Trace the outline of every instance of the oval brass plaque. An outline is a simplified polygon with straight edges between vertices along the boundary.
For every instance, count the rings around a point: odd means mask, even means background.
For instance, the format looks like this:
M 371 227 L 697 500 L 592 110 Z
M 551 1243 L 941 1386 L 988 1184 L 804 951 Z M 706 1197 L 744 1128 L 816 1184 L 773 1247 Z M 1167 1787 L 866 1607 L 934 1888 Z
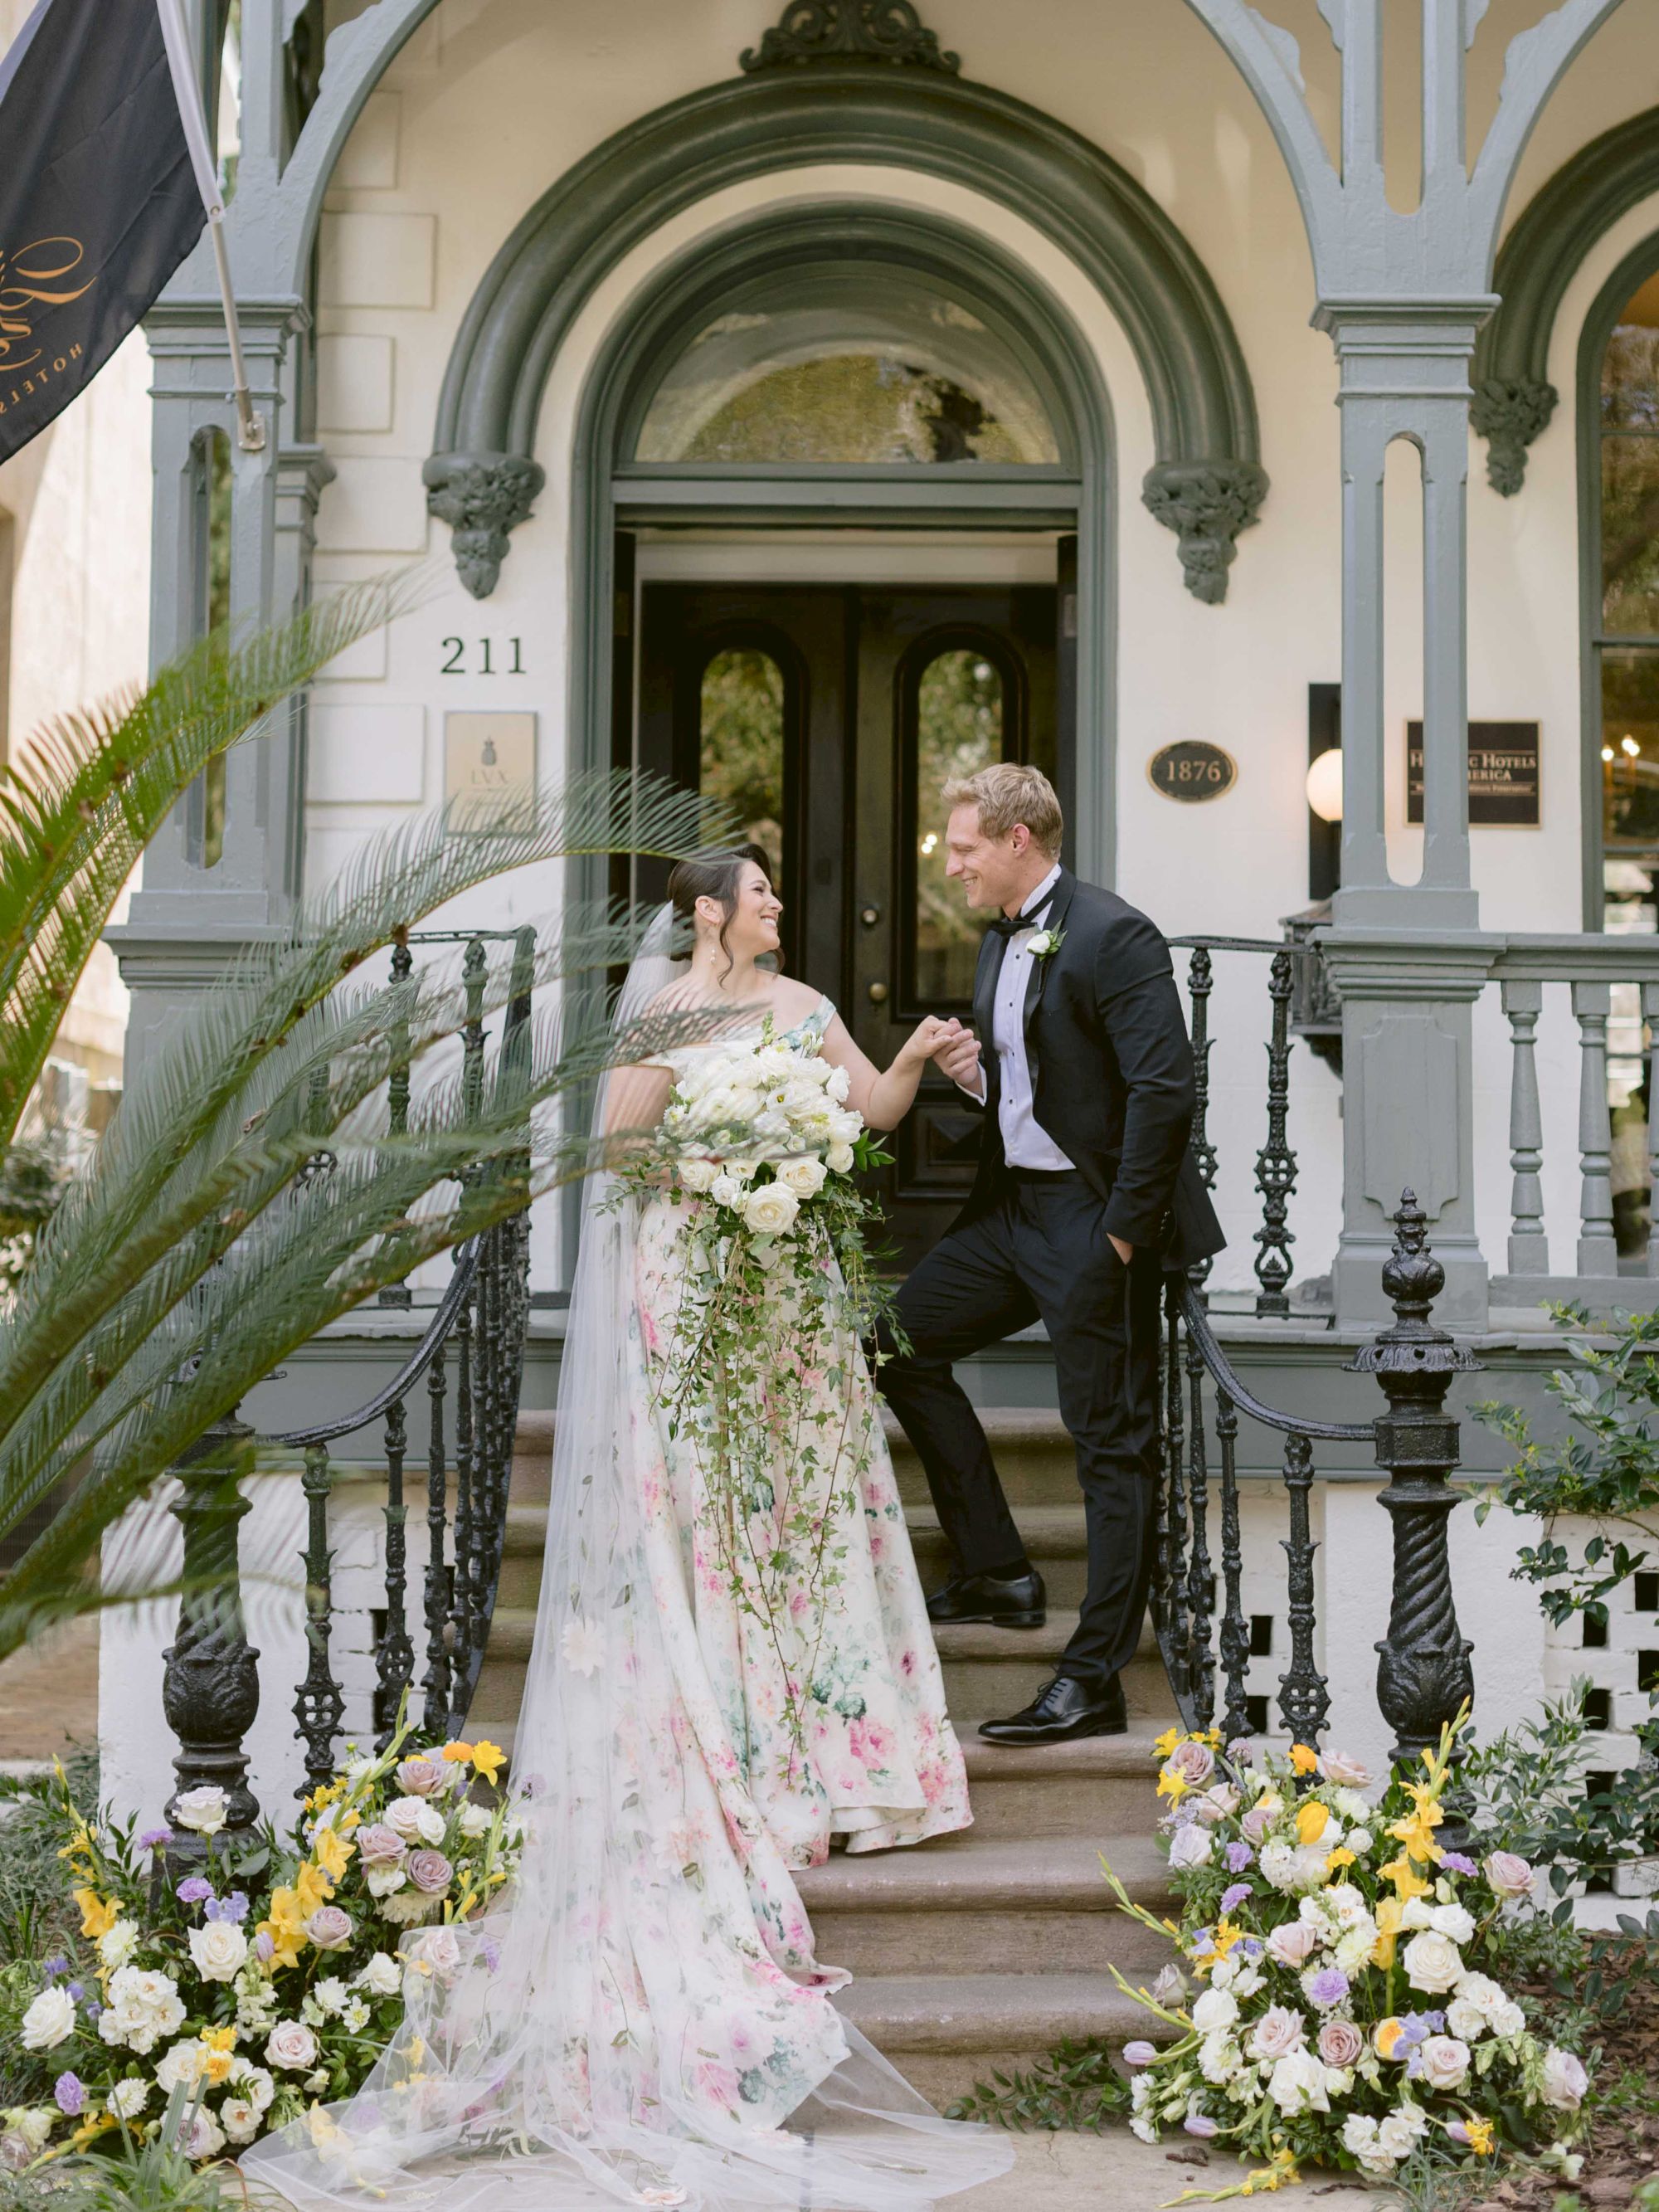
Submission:
M 1162 747 L 1151 757 L 1146 768 L 1150 781 L 1164 796 L 1184 803 L 1196 803 L 1220 796 L 1234 785 L 1238 772 L 1233 757 L 1221 747 L 1205 740 L 1181 740 Z

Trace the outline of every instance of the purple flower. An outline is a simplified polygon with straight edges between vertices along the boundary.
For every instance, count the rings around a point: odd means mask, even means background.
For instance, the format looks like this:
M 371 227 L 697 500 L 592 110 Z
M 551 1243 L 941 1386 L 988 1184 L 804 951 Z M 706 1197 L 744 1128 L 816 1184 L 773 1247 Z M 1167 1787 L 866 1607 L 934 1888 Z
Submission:
M 275 1947 L 274 1940 L 269 1933 L 262 1930 L 256 1935 L 253 1948 L 256 1957 L 263 1963 L 268 1963 L 274 1954 Z
M 497 1972 L 500 1966 L 501 1954 L 499 1945 L 492 1939 L 486 1939 L 481 1945 L 481 1954 L 488 1972 L 492 1975 Z
M 1211 2139 L 1218 2132 L 1218 2123 L 1202 2113 L 1193 2112 L 1188 2114 L 1183 2123 L 1185 2132 L 1201 2139 Z
M 42 1971 L 48 1982 L 55 1981 L 58 1977 L 69 1970 L 69 1960 L 64 1954 L 56 1954 L 46 1962 Z
M 209 1899 L 204 1907 L 204 1918 L 209 1921 L 217 1921 L 240 1923 L 247 1916 L 250 1904 L 246 1894 L 240 1891 L 234 1891 L 222 1900 Z
M 1152 2064 L 1158 2055 L 1156 2047 L 1147 2041 L 1138 2040 L 1127 2043 L 1123 2047 L 1122 2055 L 1127 2064 L 1136 2068 L 1142 2068 Z
M 1254 1855 L 1250 1846 L 1243 1841 L 1235 1839 L 1225 1846 L 1225 1856 L 1229 1869 L 1235 1874 L 1241 1874 L 1253 1863 Z
M 66 2117 L 78 2117 L 82 2111 L 85 2100 L 85 2088 L 73 2071 L 66 2071 L 58 2077 L 54 2086 L 54 2097 L 59 2109 Z
M 1237 1947 L 1240 1951 L 1247 1959 L 1255 1960 L 1262 1954 L 1263 1946 L 1261 1941 L 1252 1936 L 1247 1936 L 1241 1941 Z
M 1402 2017 L 1401 2024 L 1401 2033 L 1395 2046 L 1396 2050 L 1413 2051 L 1425 2041 L 1431 2032 L 1427 2019 L 1413 2012 Z
M 84 1985 L 78 1981 L 71 1981 L 66 1984 L 66 1992 L 74 2002 L 79 2004 L 84 1995 Z
M 441 1852 L 434 1850 L 423 1850 L 412 1854 L 408 1862 L 408 1874 L 415 1887 L 428 1894 L 440 1895 L 448 1888 L 453 1871 L 451 1863 Z
M 1446 2015 L 1443 2010 L 1432 2010 L 1424 2015 L 1425 2024 L 1431 2033 L 1437 2035 L 1444 2033 L 1446 2026 Z
M 1321 2009 L 1329 2009 L 1341 2002 L 1349 1992 L 1349 1978 L 1339 1968 L 1333 1966 L 1319 1970 L 1307 1978 L 1304 1986 L 1310 2001 Z
M 1478 1871 L 1475 1863 L 1462 1854 L 1447 1850 L 1443 1852 L 1439 1863 L 1440 1869 L 1465 1876 L 1474 1876 Z
M 87 2019 L 89 2025 L 95 2026 L 100 2016 L 103 2008 L 100 2003 L 94 2001 L 88 2003 L 85 2008 Z
M 1241 1903 L 1253 1893 L 1251 1884 L 1241 1881 L 1231 1885 L 1223 1893 L 1220 1902 L 1220 1909 L 1224 1914 L 1230 1913 Z
M 164 1848 L 171 1843 L 173 1839 L 171 1829 L 164 1825 L 144 1831 L 137 1838 L 138 1848 L 151 1850 Z
M 188 1876 L 179 1884 L 175 1893 L 179 1901 L 186 1905 L 196 1905 L 213 1898 L 215 1894 L 211 1883 L 204 1877 L 198 1875 Z

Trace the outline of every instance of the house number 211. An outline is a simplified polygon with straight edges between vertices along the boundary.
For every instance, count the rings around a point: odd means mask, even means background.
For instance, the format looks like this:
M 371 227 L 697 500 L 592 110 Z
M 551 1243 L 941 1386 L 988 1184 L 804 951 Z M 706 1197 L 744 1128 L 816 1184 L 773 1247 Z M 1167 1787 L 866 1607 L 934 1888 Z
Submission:
M 493 675 L 496 673 L 523 674 L 520 637 L 514 636 L 505 641 L 511 654 L 506 668 L 497 668 L 493 661 L 492 647 L 499 642 L 485 637 L 477 641 L 481 659 L 475 665 L 468 666 L 466 641 L 459 637 L 447 637 L 440 642 L 447 657 L 442 663 L 441 673 Z

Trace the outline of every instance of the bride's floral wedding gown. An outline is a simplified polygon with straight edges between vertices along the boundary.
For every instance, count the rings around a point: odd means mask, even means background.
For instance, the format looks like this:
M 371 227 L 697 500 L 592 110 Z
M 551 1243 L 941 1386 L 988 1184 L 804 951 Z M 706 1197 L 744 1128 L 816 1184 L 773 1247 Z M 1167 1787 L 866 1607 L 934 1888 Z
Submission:
M 303 2207 L 441 2206 L 444 2212 L 604 2212 L 640 2203 L 701 2212 L 917 2212 L 1007 2168 L 1006 2139 L 940 2118 L 834 2006 L 847 1974 L 818 1959 L 793 1870 L 820 1862 L 839 1840 L 854 1851 L 917 1842 L 969 1823 L 964 1774 L 868 1373 L 855 1342 L 823 1346 L 799 1330 L 787 1283 L 757 1322 L 779 1359 L 805 1358 L 811 1454 L 745 1455 L 744 1526 L 723 1531 L 703 1448 L 663 1407 L 697 1290 L 686 1276 L 684 1208 L 600 1183 L 589 1191 L 563 1361 L 541 1607 L 512 1769 L 529 1838 L 514 1891 L 481 1917 L 405 1936 L 404 2022 L 362 2090 L 267 2137 L 243 2156 L 244 2172 Z M 787 1042 L 814 1054 L 830 1012 L 827 1003 Z

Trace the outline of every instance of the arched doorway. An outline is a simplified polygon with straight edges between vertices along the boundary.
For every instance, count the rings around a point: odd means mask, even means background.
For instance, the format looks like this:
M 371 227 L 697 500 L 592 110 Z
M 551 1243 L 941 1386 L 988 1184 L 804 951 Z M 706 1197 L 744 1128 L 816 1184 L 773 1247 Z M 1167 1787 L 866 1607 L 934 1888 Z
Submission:
M 588 757 L 647 767 L 729 801 L 774 856 L 785 904 L 787 962 L 832 994 L 865 1048 L 884 1063 L 922 1012 L 968 1010 L 978 934 L 943 875 L 941 791 L 947 778 L 1003 757 L 1036 761 L 1059 785 L 1071 819 L 1099 823 L 1112 785 L 1109 413 L 1094 360 L 1058 302 L 994 246 L 935 216 L 852 202 L 784 211 L 703 243 L 668 271 L 617 331 L 591 374 L 576 442 L 586 528 L 572 563 L 590 656 L 577 676 L 573 735 Z M 934 1238 L 970 1181 L 979 1123 L 940 1079 L 900 1133 L 888 1211 L 902 1255 Z M 644 862 L 611 888 L 655 896 L 663 872 Z M 1104 859 L 1095 829 L 1073 853 L 1097 869 Z

